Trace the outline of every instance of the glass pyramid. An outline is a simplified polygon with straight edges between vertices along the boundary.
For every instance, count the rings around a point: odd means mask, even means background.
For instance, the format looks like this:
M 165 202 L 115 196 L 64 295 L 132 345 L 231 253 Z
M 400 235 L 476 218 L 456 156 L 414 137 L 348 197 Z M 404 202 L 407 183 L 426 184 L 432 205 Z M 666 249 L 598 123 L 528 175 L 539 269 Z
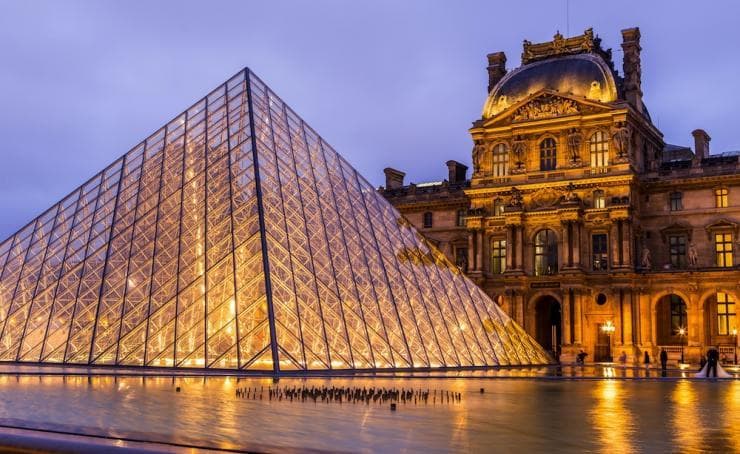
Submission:
M 279 371 L 342 369 L 397 369 L 542 364 L 551 362 L 545 352 L 488 297 L 418 233 L 382 196 L 247 68 L 166 125 L 0 245 L 0 361 L 191 368 L 207 368 Z

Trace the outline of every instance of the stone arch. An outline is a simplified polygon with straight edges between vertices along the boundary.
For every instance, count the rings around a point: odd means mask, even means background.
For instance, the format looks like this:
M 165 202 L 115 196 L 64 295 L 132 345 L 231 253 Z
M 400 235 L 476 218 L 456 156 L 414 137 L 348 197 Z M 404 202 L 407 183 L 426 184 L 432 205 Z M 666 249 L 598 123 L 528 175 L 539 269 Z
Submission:
M 655 336 L 655 340 L 658 345 L 685 345 L 688 341 L 688 337 L 690 333 L 689 324 L 693 321 L 689 319 L 689 315 L 695 315 L 695 311 L 689 311 L 689 303 L 690 301 L 684 292 L 674 291 L 662 291 L 654 298 L 652 306 L 653 326 Z M 677 330 L 680 328 L 686 329 L 685 334 L 681 335 Z M 680 309 L 683 304 L 683 310 Z M 676 297 L 675 301 L 672 297 Z
M 544 348 L 552 353 L 556 357 L 559 355 L 562 344 L 563 322 L 562 309 L 562 297 L 554 292 L 546 291 L 536 293 L 528 299 L 527 306 L 527 313 L 530 319 L 530 332 L 538 343 Z
M 718 287 L 707 291 L 702 294 L 698 302 L 699 309 L 697 312 L 701 315 L 702 319 L 701 327 L 702 331 L 701 341 L 705 346 L 732 345 L 737 345 L 737 338 L 733 335 L 732 328 L 740 330 L 740 320 L 738 312 L 740 308 L 740 301 L 736 292 L 726 287 Z M 720 316 L 719 318 L 720 305 L 716 295 L 719 293 L 725 293 L 734 304 L 734 310 L 728 312 L 734 314 L 734 320 L 728 317 L 723 317 L 722 324 L 724 325 L 723 330 L 720 326 Z M 729 309 L 726 305 L 722 308 Z

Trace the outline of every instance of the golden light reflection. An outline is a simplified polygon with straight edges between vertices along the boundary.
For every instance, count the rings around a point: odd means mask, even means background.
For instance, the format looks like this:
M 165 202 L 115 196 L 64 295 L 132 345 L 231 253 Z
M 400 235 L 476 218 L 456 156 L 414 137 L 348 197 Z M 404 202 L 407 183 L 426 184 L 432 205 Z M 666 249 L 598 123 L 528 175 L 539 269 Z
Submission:
M 727 387 L 726 392 L 722 400 L 726 405 L 725 411 L 722 412 L 723 426 L 727 428 L 726 433 L 729 437 L 729 443 L 735 452 L 740 452 L 740 433 L 737 429 L 740 425 L 740 382 L 733 380 Z
M 671 397 L 673 405 L 672 422 L 672 433 L 677 444 L 678 452 L 696 452 L 702 450 L 704 432 L 703 421 L 698 412 L 699 404 L 696 393 L 695 384 L 689 381 L 681 381 L 676 384 Z
M 598 444 L 603 452 L 614 453 L 617 446 L 619 452 L 626 453 L 635 451 L 633 444 L 635 427 L 633 415 L 625 405 L 625 397 L 624 382 L 616 380 L 599 381 L 592 394 L 596 399 L 596 404 L 590 412 L 590 417 L 592 424 L 599 436 Z

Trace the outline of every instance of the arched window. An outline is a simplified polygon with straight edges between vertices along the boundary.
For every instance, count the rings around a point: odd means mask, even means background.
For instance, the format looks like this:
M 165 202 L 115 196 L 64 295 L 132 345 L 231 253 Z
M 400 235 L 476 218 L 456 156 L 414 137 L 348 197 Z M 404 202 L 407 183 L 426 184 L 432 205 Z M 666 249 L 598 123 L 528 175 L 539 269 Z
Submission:
M 553 170 L 556 168 L 557 148 L 556 141 L 552 138 L 545 138 L 540 144 L 540 170 L 543 171 Z
M 591 167 L 595 168 L 608 167 L 608 160 L 609 152 L 608 154 L 609 144 L 606 134 L 602 131 L 596 131 L 590 138 L 589 144 Z
M 545 229 L 538 232 L 535 237 L 534 248 L 534 271 L 536 276 L 556 274 L 558 269 L 558 260 L 557 241 L 554 231 Z
M 500 143 L 493 147 L 492 153 L 492 157 L 491 168 L 492 176 L 497 177 L 505 177 L 508 173 L 508 150 L 506 144 Z
M 670 298 L 671 327 L 672 335 L 678 334 L 681 328 L 686 329 L 687 325 L 687 315 L 686 304 L 680 296 L 671 293 Z

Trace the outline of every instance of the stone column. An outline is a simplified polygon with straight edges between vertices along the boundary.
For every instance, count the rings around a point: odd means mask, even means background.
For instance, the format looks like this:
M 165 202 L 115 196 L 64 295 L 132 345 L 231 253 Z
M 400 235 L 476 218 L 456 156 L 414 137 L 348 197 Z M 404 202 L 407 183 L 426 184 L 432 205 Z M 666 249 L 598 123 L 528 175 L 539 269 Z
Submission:
M 632 267 L 634 262 L 632 256 L 632 222 L 628 219 L 623 221 L 623 225 L 622 232 L 623 236 L 622 240 L 623 256 L 623 266 L 628 267 Z
M 475 237 L 476 231 L 468 231 L 468 272 L 475 271 L 475 254 L 474 256 L 475 248 L 474 250 L 475 242 Z
M 574 319 L 574 334 L 573 343 L 580 345 L 582 344 L 582 326 L 583 322 L 582 317 L 583 317 L 582 310 L 582 294 L 580 291 L 576 291 L 574 297 L 575 297 L 574 306 L 574 311 L 573 315 Z
M 621 306 L 622 310 L 621 314 L 622 324 L 622 336 L 624 345 L 632 345 L 633 334 L 633 329 L 632 322 L 633 324 L 631 297 L 622 290 L 620 290 L 621 296 Z
M 619 266 L 618 257 L 619 253 L 619 249 L 621 246 L 621 242 L 618 236 L 618 231 L 616 221 L 613 221 L 610 227 L 609 232 L 609 247 L 610 263 L 612 268 L 615 268 Z
M 561 268 L 572 267 L 572 251 L 570 239 L 569 234 L 569 227 L 572 223 L 569 221 L 565 221 L 561 223 L 562 229 L 562 234 L 561 263 Z
M 580 267 L 581 261 L 581 254 L 580 248 L 581 240 L 581 226 L 580 222 L 574 222 L 572 231 L 573 237 L 572 241 L 573 247 L 573 267 Z
M 515 226 L 516 246 L 516 269 L 520 270 L 524 270 L 523 257 L 524 242 L 523 237 L 523 226 Z
M 572 315 L 570 309 L 570 297 L 569 293 L 566 288 L 563 294 L 563 301 L 561 306 L 562 314 L 562 339 L 563 345 L 569 345 L 572 343 L 571 336 L 570 321 Z
M 484 233 L 481 229 L 476 232 L 477 237 L 476 264 L 476 271 L 483 271 L 482 261 L 484 245 Z
M 507 243 L 506 252 L 506 270 L 510 270 L 514 269 L 514 239 L 513 226 L 507 226 L 506 231 L 506 245 Z

